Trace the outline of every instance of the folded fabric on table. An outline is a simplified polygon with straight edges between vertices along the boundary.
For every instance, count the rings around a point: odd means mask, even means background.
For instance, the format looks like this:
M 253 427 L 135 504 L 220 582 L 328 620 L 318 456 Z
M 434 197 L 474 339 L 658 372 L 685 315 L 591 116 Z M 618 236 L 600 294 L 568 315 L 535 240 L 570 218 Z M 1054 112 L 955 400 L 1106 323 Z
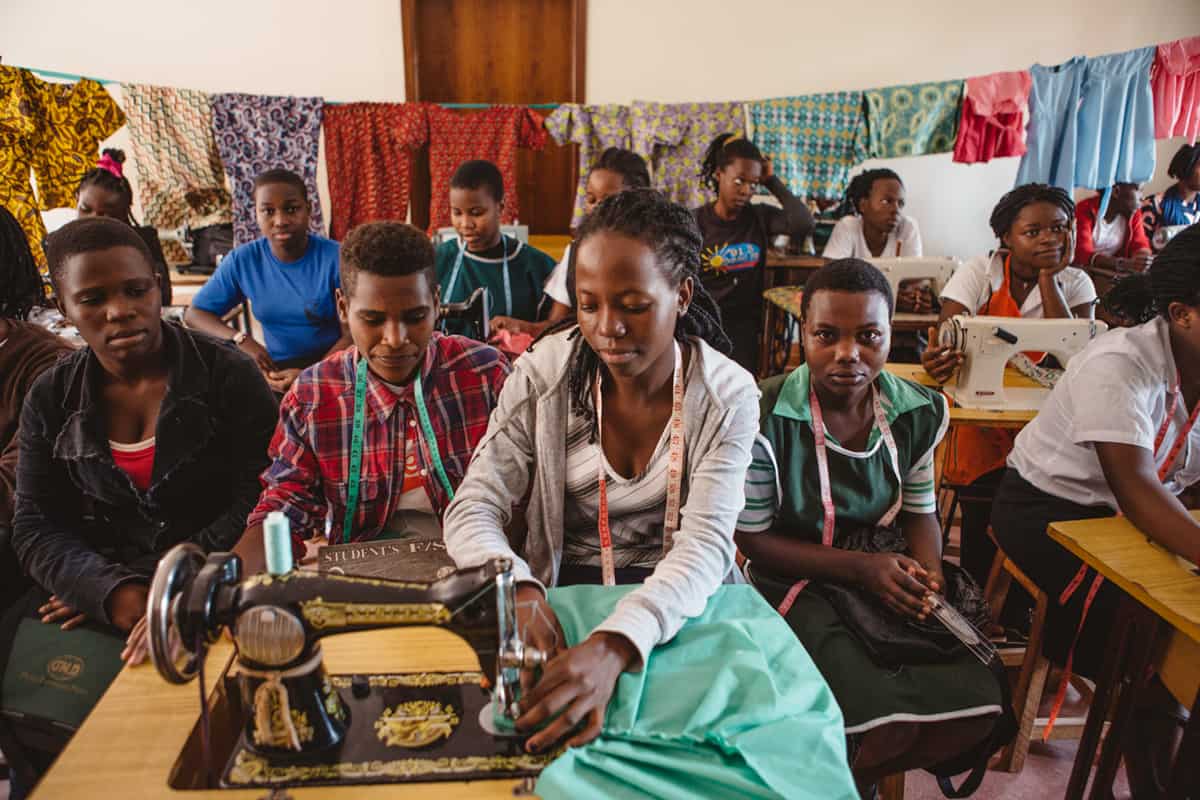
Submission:
M 688 621 L 672 640 L 654 649 L 642 671 L 622 673 L 610 702 L 601 736 L 585 746 L 567 750 L 542 772 L 535 791 L 542 798 L 615 798 L 715 796 L 833 800 L 858 797 L 847 763 L 842 715 L 826 683 L 786 623 L 750 585 L 720 586 L 701 615 Z M 637 587 L 577 586 L 550 590 L 549 599 L 570 646 L 580 642 L 609 615 L 619 599 Z

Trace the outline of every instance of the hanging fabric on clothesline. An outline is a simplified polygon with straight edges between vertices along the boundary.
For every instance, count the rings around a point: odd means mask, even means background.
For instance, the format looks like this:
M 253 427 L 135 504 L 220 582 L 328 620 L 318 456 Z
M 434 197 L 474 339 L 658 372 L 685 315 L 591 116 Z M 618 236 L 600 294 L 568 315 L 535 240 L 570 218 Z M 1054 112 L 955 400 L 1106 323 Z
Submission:
M 743 104 L 730 102 L 671 104 L 635 101 L 630 109 L 629 116 L 634 151 L 643 157 L 651 167 L 653 186 L 673 201 L 689 208 L 697 208 L 714 199 L 714 195 L 701 183 L 700 172 L 706 150 L 713 139 L 723 133 L 745 134 L 745 112 Z
M 1032 77 L 1027 70 L 994 73 L 967 79 L 953 161 L 960 163 L 985 163 L 994 158 L 1022 156 L 1026 151 L 1025 131 Z
M 867 154 L 873 158 L 889 158 L 933 154 L 951 151 L 954 147 L 963 92 L 963 80 L 889 87 L 864 91 L 868 135 Z
M 111 135 L 125 123 L 125 115 L 105 89 L 97 82 L 87 79 L 71 83 L 55 83 L 42 80 L 28 70 L 0 65 L 0 203 L 15 216 L 27 237 L 36 261 L 45 272 L 45 259 L 42 244 L 46 231 L 39 211 L 74 206 L 76 191 L 83 175 L 95 165 L 99 155 L 99 143 Z M 37 192 L 35 196 L 30 179 L 31 171 L 36 176 Z
M 1089 59 L 1085 68 L 1082 97 L 1078 112 L 1078 135 L 1074 187 L 1105 190 L 1117 182 L 1140 184 L 1150 180 L 1154 174 L 1156 155 L 1154 131 L 1154 111 L 1150 83 L 1150 71 L 1156 48 L 1147 47 L 1126 52 Z
M 431 235 L 441 228 L 450 226 L 449 185 L 453 173 L 462 162 L 481 158 L 492 162 L 499 168 L 503 179 L 505 193 L 501 224 L 510 224 L 519 219 L 519 203 L 516 175 L 516 148 L 542 150 L 548 137 L 540 114 L 524 106 L 495 106 L 482 111 L 461 113 L 433 105 L 428 111 L 429 127 L 429 161 L 431 180 L 430 225 L 429 231 Z
M 144 222 L 159 229 L 169 230 L 185 225 L 195 228 L 231 222 L 232 204 L 214 134 L 211 100 L 208 94 L 192 90 L 137 84 L 121 84 L 122 99 L 128 119 Z M 167 261 L 186 261 L 186 254 L 177 241 L 163 241 Z
M 1056 66 L 1034 65 L 1030 70 L 1032 82 L 1029 105 L 1030 109 L 1026 152 L 1018 169 L 1016 185 L 1031 183 L 1045 183 L 1058 186 L 1071 193 L 1074 189 L 1078 126 L 1078 110 L 1081 99 L 1086 60 L 1082 57 L 1076 57 Z
M 573 142 L 579 145 L 579 174 L 571 226 L 577 227 L 583 216 L 588 172 L 601 153 L 609 147 L 632 149 L 631 132 L 628 106 L 613 104 L 592 106 L 575 104 L 563 104 L 545 119 L 545 128 L 558 144 L 563 145 Z
M 233 217 L 235 245 L 245 244 L 261 236 L 255 217 L 253 183 L 256 176 L 269 169 L 280 168 L 291 170 L 304 180 L 311 208 L 310 233 L 323 233 L 322 216 L 316 179 L 323 100 L 317 97 L 282 97 L 229 93 L 213 95 L 212 100 L 214 133 L 223 163 L 233 187 Z
M 386 220 L 406 220 L 408 215 L 413 152 L 428 140 L 427 108 L 421 103 L 351 103 L 325 107 L 324 112 L 325 157 L 330 197 L 330 237 L 340 241 L 353 227 L 366 222 Z
M 1151 83 L 1154 97 L 1156 138 L 1182 136 L 1193 142 L 1200 136 L 1200 35 L 1158 45 L 1155 60 L 1151 70 Z
M 773 163 L 773 171 L 786 183 L 793 194 L 826 199 L 841 199 L 847 185 L 851 168 L 864 159 L 865 129 L 862 92 L 838 92 L 760 101 L 748 104 L 754 142 Z

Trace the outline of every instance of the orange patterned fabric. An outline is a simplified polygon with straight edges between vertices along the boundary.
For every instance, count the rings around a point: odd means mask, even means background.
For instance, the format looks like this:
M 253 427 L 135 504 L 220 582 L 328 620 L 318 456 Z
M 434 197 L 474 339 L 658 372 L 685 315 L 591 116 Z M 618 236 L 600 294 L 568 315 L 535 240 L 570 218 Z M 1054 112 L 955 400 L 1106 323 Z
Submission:
M 430 234 L 450 225 L 449 184 L 454 171 L 464 161 L 482 159 L 495 163 L 503 177 L 505 192 L 505 207 L 501 217 L 502 224 L 511 224 L 519 219 L 516 173 L 516 151 L 518 147 L 540 150 L 544 147 L 548 138 L 541 115 L 529 108 L 517 106 L 495 106 L 482 111 L 464 113 L 435 106 L 429 109 L 429 158 L 431 178 Z
M 407 220 L 413 151 L 424 144 L 428 137 L 427 107 L 419 103 L 363 103 L 327 105 L 324 114 L 325 154 L 331 204 L 330 237 L 340 241 L 350 229 L 362 223 L 381 220 Z
M 45 261 L 42 246 L 45 230 L 39 211 L 74 206 L 76 189 L 84 174 L 94 166 L 99 155 L 99 143 L 124 125 L 126 116 L 99 83 L 86 79 L 70 84 L 44 82 L 27 70 L 0 65 L 0 203 L 14 215 L 25 232 L 36 260 L 44 271 Z M 36 175 L 38 191 L 35 196 L 30 180 L 30 170 Z

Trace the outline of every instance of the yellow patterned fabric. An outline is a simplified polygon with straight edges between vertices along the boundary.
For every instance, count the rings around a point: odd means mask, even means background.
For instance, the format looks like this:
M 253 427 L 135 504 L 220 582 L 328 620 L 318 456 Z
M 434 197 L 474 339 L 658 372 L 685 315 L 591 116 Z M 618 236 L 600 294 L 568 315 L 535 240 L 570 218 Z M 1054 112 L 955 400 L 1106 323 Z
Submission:
M 956 140 L 964 80 L 951 81 L 888 87 L 865 92 L 868 135 L 868 156 L 878 158 L 904 157 L 953 151 Z
M 0 203 L 16 217 L 26 234 L 37 262 L 44 270 L 45 260 L 41 244 L 46 232 L 39 211 L 74 206 L 77 187 L 84 174 L 95 165 L 99 154 L 97 145 L 125 124 L 125 115 L 100 83 L 86 79 L 70 84 L 53 83 L 41 80 L 27 70 L 0 66 Z M 37 180 L 36 196 L 30 183 L 31 169 Z

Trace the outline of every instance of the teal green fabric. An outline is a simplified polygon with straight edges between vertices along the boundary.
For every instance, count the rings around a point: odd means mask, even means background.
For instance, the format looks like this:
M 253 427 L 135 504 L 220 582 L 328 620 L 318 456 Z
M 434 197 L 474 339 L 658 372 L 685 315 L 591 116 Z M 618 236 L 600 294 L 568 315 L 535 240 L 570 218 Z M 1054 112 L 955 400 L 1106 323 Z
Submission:
M 609 706 L 602 735 L 590 744 L 567 751 L 542 772 L 535 791 L 543 798 L 587 799 L 729 797 L 839 800 L 858 797 L 847 763 L 842 715 L 830 689 L 785 622 L 750 585 L 720 586 L 700 616 L 688 621 L 671 641 L 654 648 L 643 671 L 622 674 Z M 617 602 L 636 587 L 577 586 L 550 590 L 549 599 L 570 645 L 577 644 L 610 614 Z
M 871 158 L 888 158 L 932 154 L 953 151 L 956 139 L 964 84 L 962 80 L 888 87 L 864 92 L 868 134 L 867 152 Z

